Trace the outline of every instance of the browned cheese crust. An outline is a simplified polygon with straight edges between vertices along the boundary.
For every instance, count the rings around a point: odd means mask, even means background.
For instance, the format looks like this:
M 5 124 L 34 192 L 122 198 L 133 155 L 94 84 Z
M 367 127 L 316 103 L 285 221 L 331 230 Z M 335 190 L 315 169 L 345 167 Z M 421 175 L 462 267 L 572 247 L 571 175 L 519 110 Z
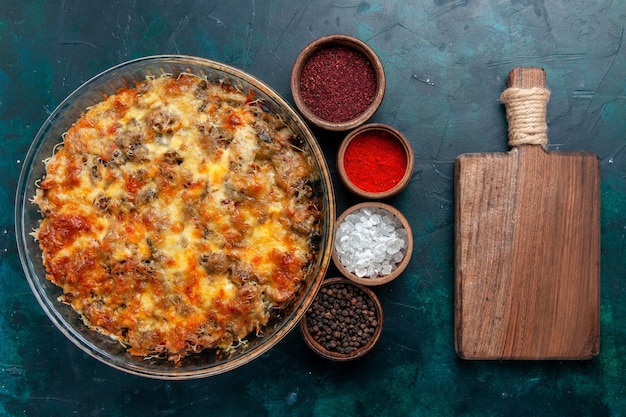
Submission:
M 294 298 L 308 272 L 319 231 L 320 205 L 311 184 L 319 178 L 309 155 L 299 145 L 299 140 L 280 118 L 266 111 L 252 94 L 243 94 L 231 86 L 209 82 L 194 76 L 148 78 L 132 88 L 123 89 L 89 109 L 64 136 L 63 145 L 46 163 L 46 172 L 34 201 L 44 217 L 34 236 L 39 240 L 48 279 L 63 289 L 62 300 L 74 308 L 88 326 L 122 342 L 132 355 L 164 357 L 176 361 L 192 352 L 210 348 L 229 350 L 254 332 L 261 332 L 273 309 L 279 309 Z

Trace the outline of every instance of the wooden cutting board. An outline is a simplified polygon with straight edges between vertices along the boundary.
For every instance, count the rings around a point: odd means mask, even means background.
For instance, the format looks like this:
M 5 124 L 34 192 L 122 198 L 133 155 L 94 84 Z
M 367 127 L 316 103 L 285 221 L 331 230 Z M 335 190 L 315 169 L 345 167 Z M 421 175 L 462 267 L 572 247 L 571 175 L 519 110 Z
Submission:
M 460 357 L 468 359 L 589 359 L 599 353 L 600 257 L 600 178 L 598 157 L 593 153 L 545 151 L 547 140 L 545 111 L 547 104 L 544 70 L 539 68 L 516 68 L 509 73 L 508 86 L 502 97 L 507 109 L 511 150 L 507 153 L 481 153 L 460 155 L 455 162 L 455 348 Z

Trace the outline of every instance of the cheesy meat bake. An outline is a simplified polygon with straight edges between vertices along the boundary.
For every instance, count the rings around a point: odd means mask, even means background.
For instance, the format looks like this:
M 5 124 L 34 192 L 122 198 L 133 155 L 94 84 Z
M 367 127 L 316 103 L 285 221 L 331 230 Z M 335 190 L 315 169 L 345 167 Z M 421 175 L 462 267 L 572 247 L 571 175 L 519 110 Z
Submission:
M 122 89 L 92 107 L 65 133 L 62 144 L 46 162 L 46 175 L 40 181 L 35 199 L 43 218 L 34 235 L 41 249 L 48 279 L 63 289 L 62 301 L 71 305 L 89 327 L 120 341 L 132 355 L 165 358 L 176 362 L 186 355 L 206 349 L 230 350 L 242 342 L 247 335 L 262 332 L 274 310 L 287 305 L 295 296 L 307 274 L 320 232 L 320 203 L 312 184 L 318 180 L 312 161 L 295 136 L 279 117 L 267 111 L 252 93 L 245 94 L 231 86 L 184 74 L 177 76 L 148 77 L 132 88 Z

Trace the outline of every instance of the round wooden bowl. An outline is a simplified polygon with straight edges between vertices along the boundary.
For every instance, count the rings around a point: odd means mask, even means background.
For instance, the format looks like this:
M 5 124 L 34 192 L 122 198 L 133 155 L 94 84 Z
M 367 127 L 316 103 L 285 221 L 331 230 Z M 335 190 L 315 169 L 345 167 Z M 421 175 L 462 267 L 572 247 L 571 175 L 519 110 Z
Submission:
M 358 127 L 347 135 L 342 142 L 339 148 L 337 158 L 337 168 L 340 179 L 346 188 L 354 194 L 362 198 L 372 200 L 381 200 L 390 198 L 397 195 L 406 188 L 411 179 L 414 169 L 414 153 L 410 143 L 404 135 L 396 129 L 388 125 L 379 123 L 373 123 Z M 346 171 L 345 162 L 346 151 L 352 142 L 357 138 L 372 132 L 383 132 L 387 134 L 386 136 L 395 139 L 400 145 L 404 151 L 406 158 L 406 165 L 404 173 L 399 182 L 390 188 L 380 191 L 373 192 L 360 188 L 351 180 Z M 386 169 L 385 167 L 372 165 L 367 168 L 371 168 L 374 179 L 377 172 Z M 375 149 L 371 149 L 369 154 L 374 155 L 381 150 Z
M 382 306 L 379 300 L 372 290 L 364 286 L 355 283 L 343 277 L 329 278 L 323 282 L 317 297 L 321 296 L 323 290 L 341 284 L 353 287 L 363 292 L 364 296 L 372 300 L 374 306 L 376 321 L 377 322 L 369 339 L 364 345 L 348 353 L 341 353 L 337 351 L 328 349 L 314 337 L 315 332 L 308 324 L 309 315 L 314 314 L 315 300 L 305 315 L 300 321 L 300 329 L 306 343 L 316 353 L 325 358 L 335 361 L 347 361 L 359 358 L 371 351 L 378 341 L 382 333 L 384 317 Z M 339 316 L 330 316 L 326 320 L 327 326 L 330 326 L 332 322 L 339 324 Z
M 367 286 L 375 286 L 385 284 L 395 279 L 405 270 L 409 263 L 412 255 L 414 241 L 410 225 L 404 215 L 397 209 L 385 203 L 372 201 L 360 203 L 350 207 L 340 215 L 335 224 L 335 236 L 332 257 L 334 263 L 342 275 L 356 283 Z M 403 259 L 395 267 L 390 274 L 378 276 L 373 278 L 365 277 L 360 277 L 346 268 L 341 262 L 337 253 L 336 247 L 337 241 L 337 230 L 346 217 L 350 214 L 356 211 L 368 207 L 375 207 L 383 209 L 394 215 L 399 221 L 407 233 L 407 247 Z
M 374 51 L 364 42 L 351 36 L 339 34 L 334 34 L 321 37 L 308 44 L 298 55 L 293 65 L 290 80 L 290 86 L 294 102 L 299 111 L 308 121 L 321 128 L 332 131 L 344 131 L 352 129 L 365 123 L 378 109 L 384 97 L 386 86 L 386 79 L 382 63 Z M 339 122 L 335 122 L 323 119 L 312 111 L 306 104 L 302 96 L 301 85 L 301 76 L 303 69 L 310 58 L 319 50 L 339 46 L 349 47 L 365 56 L 373 68 L 376 79 L 376 89 L 374 97 L 369 106 L 358 116 L 350 120 Z

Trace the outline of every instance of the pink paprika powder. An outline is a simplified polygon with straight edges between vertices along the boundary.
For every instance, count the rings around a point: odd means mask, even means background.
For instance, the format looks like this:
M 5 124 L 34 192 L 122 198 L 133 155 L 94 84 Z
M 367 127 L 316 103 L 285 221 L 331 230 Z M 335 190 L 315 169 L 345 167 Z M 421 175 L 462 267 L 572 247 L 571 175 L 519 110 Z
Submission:
M 407 156 L 404 147 L 390 133 L 383 130 L 364 131 L 352 139 L 346 148 L 343 159 L 344 169 L 347 177 L 354 186 L 366 192 L 382 192 L 390 190 L 402 180 L 407 168 Z

